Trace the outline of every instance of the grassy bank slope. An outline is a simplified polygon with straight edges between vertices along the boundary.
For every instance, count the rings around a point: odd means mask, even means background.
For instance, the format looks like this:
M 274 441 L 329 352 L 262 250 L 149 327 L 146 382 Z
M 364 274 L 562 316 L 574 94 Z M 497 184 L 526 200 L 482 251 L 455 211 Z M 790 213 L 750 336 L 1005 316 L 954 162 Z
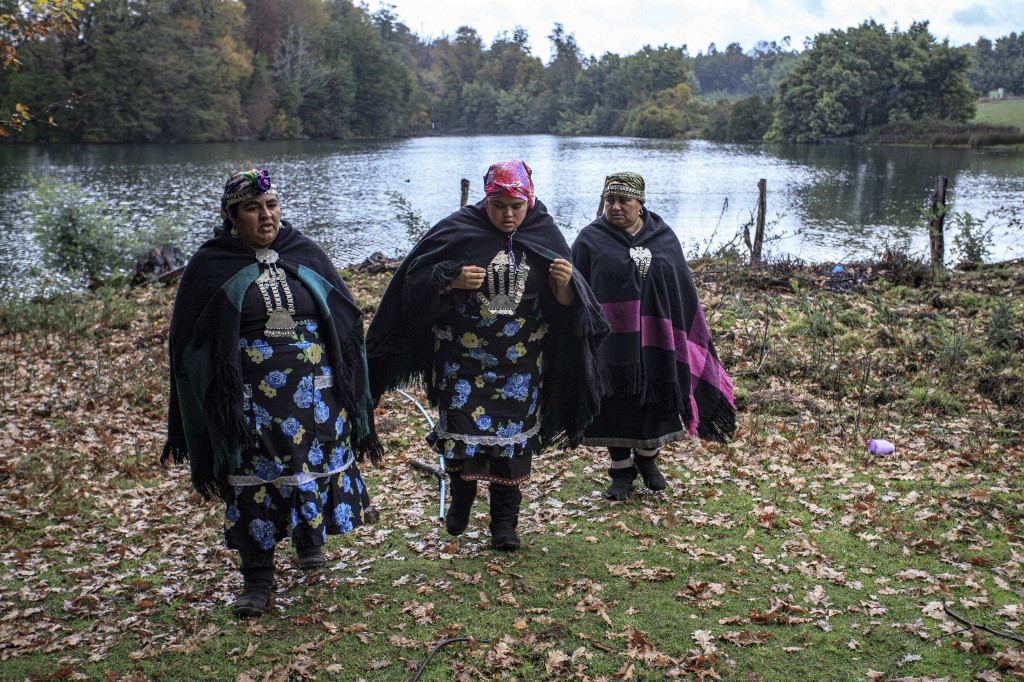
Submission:
M 1012 99 L 987 99 L 978 102 L 976 115 L 971 122 L 1002 126 L 1013 126 L 1024 132 L 1024 98 L 1014 98 Z
M 275 603 L 261 620 L 235 621 L 226 608 L 240 584 L 219 534 L 221 509 L 190 494 L 187 471 L 158 468 L 166 395 L 166 331 L 174 291 L 157 289 L 102 293 L 0 310 L 0 656 L 2 679 L 410 680 L 436 643 L 464 636 L 437 652 L 421 680 L 896 680 L 994 680 L 1024 673 L 1020 640 L 1024 635 L 1024 267 L 995 265 L 936 284 L 910 263 L 895 261 L 830 268 L 750 270 L 727 262 L 696 263 L 694 271 L 719 352 L 737 387 L 739 433 L 728 447 L 689 441 L 664 449 L 670 490 L 615 503 L 604 501 L 606 455 L 593 449 L 545 453 L 524 490 L 523 550 L 509 555 L 489 551 L 484 491 L 467 535 L 453 541 L 438 523 L 436 486 L 408 467 L 411 459 L 432 460 L 422 439 L 427 427 L 414 405 L 394 393 L 381 402 L 378 423 L 389 452 L 385 467 L 365 469 L 382 520 L 328 543 L 328 567 L 318 574 L 299 574 L 289 547 L 281 547 Z M 361 305 L 371 314 L 387 277 L 348 276 Z M 865 453 L 871 437 L 894 441 L 896 453 L 881 458 Z M 990 629 L 972 630 L 955 616 Z

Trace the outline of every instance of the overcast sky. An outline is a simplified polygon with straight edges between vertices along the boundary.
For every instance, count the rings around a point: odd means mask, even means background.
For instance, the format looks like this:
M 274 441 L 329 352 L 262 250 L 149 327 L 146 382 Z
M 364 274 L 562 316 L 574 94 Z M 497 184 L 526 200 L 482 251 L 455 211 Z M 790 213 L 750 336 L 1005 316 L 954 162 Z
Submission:
M 930 32 L 940 41 L 947 38 L 952 45 L 973 44 L 981 36 L 994 40 L 1012 33 L 1024 34 L 1024 0 L 879 0 L 864 2 L 857 0 L 762 0 L 755 2 L 736 0 L 522 0 L 516 2 L 494 3 L 470 0 L 365 0 L 371 12 L 390 5 L 403 23 L 424 39 L 451 35 L 464 24 L 475 28 L 487 47 L 496 36 L 519 25 L 528 31 L 533 54 L 548 62 L 551 52 L 547 37 L 556 21 L 562 24 L 567 34 L 573 34 L 584 55 L 599 57 L 608 51 L 623 56 L 635 53 L 645 45 L 687 46 L 690 56 L 706 51 L 711 42 L 721 51 L 735 41 L 747 52 L 760 40 L 781 42 L 788 35 L 793 49 L 802 50 L 805 39 L 832 29 L 847 29 L 872 18 L 889 29 L 907 30 L 914 21 L 929 21 Z

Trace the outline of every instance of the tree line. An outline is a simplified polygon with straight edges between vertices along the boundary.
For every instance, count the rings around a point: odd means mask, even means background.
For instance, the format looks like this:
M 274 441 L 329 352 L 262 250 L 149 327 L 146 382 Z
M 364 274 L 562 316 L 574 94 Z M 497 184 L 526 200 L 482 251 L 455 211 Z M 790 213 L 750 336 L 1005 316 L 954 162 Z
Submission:
M 901 32 L 867 20 L 861 26 L 819 34 L 797 52 L 788 40 L 759 42 L 748 52 L 735 42 L 721 51 L 713 44 L 693 57 L 685 46 L 647 46 L 631 55 L 584 56 L 572 33 L 556 23 L 547 37 L 551 50 L 546 60 L 530 50 L 528 33 L 520 27 L 498 35 L 488 45 L 473 27 L 461 26 L 453 34 L 427 40 L 413 33 L 388 4 L 375 11 L 346 0 L 98 0 L 76 11 L 69 29 L 18 45 L 17 63 L 0 71 L 0 120 L 11 111 L 39 111 L 70 98 L 74 102 L 54 115 L 56 125 L 23 126 L 15 139 L 31 142 L 201 142 L 246 139 L 385 137 L 426 132 L 539 133 L 657 137 L 701 137 L 729 141 L 760 140 L 812 141 L 861 134 L 878 125 L 908 121 L 967 121 L 973 114 L 976 94 L 1000 87 L 1009 95 L 1024 95 L 1024 35 L 956 47 L 936 40 L 922 21 Z M 17 0 L 0 0 L 0 15 L 18 12 Z

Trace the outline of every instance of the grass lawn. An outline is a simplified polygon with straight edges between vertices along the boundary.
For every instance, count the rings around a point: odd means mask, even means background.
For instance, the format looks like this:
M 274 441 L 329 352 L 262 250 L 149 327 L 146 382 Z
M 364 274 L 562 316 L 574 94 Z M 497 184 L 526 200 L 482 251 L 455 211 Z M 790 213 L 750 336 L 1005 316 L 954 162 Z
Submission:
M 524 491 L 521 552 L 499 554 L 488 547 L 486 485 L 481 490 L 467 534 L 451 539 L 438 521 L 437 485 L 408 466 L 412 459 L 434 461 L 422 438 L 428 427 L 415 405 L 396 393 L 381 401 L 377 426 L 389 452 L 384 466 L 363 468 L 381 520 L 329 541 L 325 569 L 301 574 L 289 545 L 278 546 L 279 569 L 273 604 L 260 620 L 235 620 L 227 608 L 241 585 L 233 555 L 221 546 L 222 509 L 192 494 L 186 469 L 157 466 L 165 420 L 167 328 L 173 289 L 110 290 L 0 307 L 0 678 L 6 680 L 413 680 L 437 645 L 419 680 L 729 680 L 746 682 L 1021 679 L 1024 660 L 1024 266 L 1003 263 L 934 280 L 912 264 L 887 262 L 797 268 L 780 264 L 753 270 L 729 261 L 692 264 L 717 349 L 736 386 L 739 431 L 728 446 L 688 441 L 665 447 L 663 462 L 671 487 L 661 495 L 640 490 L 626 502 L 606 502 L 606 454 L 590 448 L 544 453 Z M 371 315 L 387 278 L 346 274 L 361 306 Z M 892 456 L 868 455 L 870 438 L 887 438 L 897 445 Z
M 976 123 L 983 123 L 995 125 L 1007 125 L 1014 126 L 1024 132 L 1024 98 L 1013 98 L 997 100 L 999 99 L 983 100 L 978 102 L 976 115 L 971 122 Z

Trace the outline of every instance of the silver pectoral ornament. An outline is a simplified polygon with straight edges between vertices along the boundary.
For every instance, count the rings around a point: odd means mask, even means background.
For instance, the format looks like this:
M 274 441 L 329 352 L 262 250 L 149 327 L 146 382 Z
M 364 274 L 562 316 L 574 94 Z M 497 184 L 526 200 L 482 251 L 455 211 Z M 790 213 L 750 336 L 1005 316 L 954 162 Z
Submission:
M 630 247 L 630 256 L 635 263 L 638 270 L 641 275 L 642 279 L 645 279 L 650 267 L 652 259 L 652 254 L 650 250 L 643 246 L 639 247 Z
M 494 315 L 513 315 L 524 295 L 530 268 L 524 255 L 517 264 L 505 251 L 498 252 L 487 267 L 487 273 L 485 285 L 487 291 L 477 291 L 476 296 L 487 308 Z
M 297 325 L 293 317 L 295 310 L 293 296 L 284 273 L 277 268 L 276 264 L 279 259 L 279 254 L 272 249 L 264 248 L 256 252 L 256 260 L 267 267 L 256 279 L 256 284 L 259 289 L 264 300 L 268 317 L 265 327 L 265 334 L 269 337 L 287 337 L 292 335 Z
M 297 325 L 294 319 L 288 311 L 278 309 L 271 312 L 265 325 L 265 334 L 269 337 L 287 337 L 292 335 Z
M 256 251 L 255 256 L 256 260 L 261 263 L 267 265 L 275 264 L 279 259 L 279 255 L 275 250 L 265 247 Z

